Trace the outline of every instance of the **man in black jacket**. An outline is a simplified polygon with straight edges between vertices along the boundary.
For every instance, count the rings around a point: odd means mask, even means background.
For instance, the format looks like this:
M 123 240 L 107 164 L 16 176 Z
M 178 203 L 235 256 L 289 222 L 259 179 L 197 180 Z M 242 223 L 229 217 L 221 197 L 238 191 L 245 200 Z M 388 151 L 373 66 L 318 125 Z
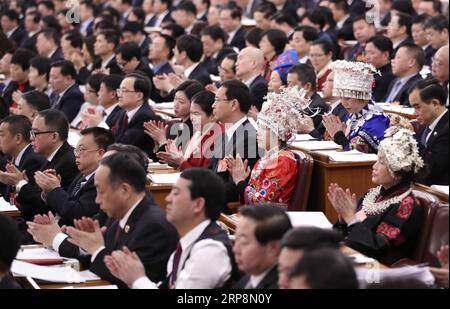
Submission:
M 71 184 L 67 191 L 63 189 L 57 176 L 50 174 L 36 174 L 36 183 L 42 189 L 45 194 L 43 196 L 48 207 L 60 217 L 59 225 L 72 225 L 74 220 L 84 217 L 91 217 L 98 213 L 99 209 L 99 205 L 95 202 L 97 194 L 94 183 L 94 178 L 95 172 L 99 165 L 103 155 L 106 151 L 107 147 L 113 143 L 113 137 L 110 131 L 99 127 L 94 127 L 85 129 L 80 132 L 81 137 L 75 150 L 76 162 L 78 168 L 80 172 Z
M 123 282 L 114 277 L 105 265 L 104 258 L 112 252 L 125 246 L 134 251 L 143 263 L 148 277 L 155 282 L 162 280 L 166 275 L 166 266 L 170 255 L 176 247 L 177 237 L 176 230 L 166 219 L 163 210 L 146 196 L 145 190 L 146 180 L 146 172 L 139 163 L 128 156 L 118 153 L 103 159 L 100 166 L 95 175 L 95 182 L 98 192 L 96 201 L 100 204 L 101 209 L 106 212 L 113 221 L 103 237 L 98 221 L 83 220 L 83 223 L 90 222 L 87 229 L 82 227 L 87 224 L 76 224 L 76 228 L 68 227 L 67 231 L 72 243 L 77 245 L 89 254 L 89 260 L 90 270 L 102 278 L 122 287 L 126 287 Z
M 204 29 L 201 34 L 201 39 L 203 46 L 204 53 L 205 57 L 202 63 L 203 66 L 207 69 L 208 73 L 219 77 L 219 66 L 224 58 L 229 54 L 234 53 L 234 50 L 230 47 L 226 46 L 226 35 L 223 29 L 218 26 L 211 26 Z

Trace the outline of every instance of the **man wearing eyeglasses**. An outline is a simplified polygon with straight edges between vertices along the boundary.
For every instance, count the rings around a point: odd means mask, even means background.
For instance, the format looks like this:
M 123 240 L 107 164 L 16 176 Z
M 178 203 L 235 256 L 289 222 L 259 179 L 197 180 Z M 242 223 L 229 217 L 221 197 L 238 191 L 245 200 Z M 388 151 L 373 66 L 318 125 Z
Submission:
M 148 154 L 150 159 L 157 160 L 154 150 L 154 142 L 151 137 L 144 133 L 144 128 L 143 124 L 151 120 L 159 121 L 162 118 L 155 114 L 147 102 L 151 91 L 151 85 L 149 80 L 143 75 L 139 73 L 129 73 L 121 83 L 120 87 L 117 91 L 119 102 L 119 106 L 124 110 L 112 130 L 116 143 L 130 144 L 138 147 Z
M 67 142 L 69 127 L 68 121 L 61 111 L 51 109 L 40 112 L 33 122 L 30 137 L 33 150 L 46 158 L 45 162 L 35 174 L 35 180 L 37 175 L 48 174 L 60 175 L 61 187 L 66 191 L 79 172 L 75 162 L 75 156 L 72 148 Z M 34 184 L 21 173 L 16 167 L 13 172 L 18 178 L 16 185 L 16 189 L 17 203 L 23 217 L 26 221 L 32 219 L 34 215 L 45 212 L 49 209 L 41 197 L 42 191 L 40 187 Z
M 94 183 L 94 175 L 108 146 L 113 143 L 113 137 L 111 132 L 103 128 L 95 127 L 84 129 L 80 133 L 81 137 L 75 150 L 75 162 L 80 172 L 66 191 L 61 186 L 60 180 L 56 174 L 38 172 L 35 176 L 36 182 L 43 192 L 43 196 L 47 205 L 60 219 L 58 223 L 61 225 L 73 225 L 74 219 L 80 219 L 83 217 L 91 217 L 99 212 L 99 206 L 95 201 L 97 195 Z

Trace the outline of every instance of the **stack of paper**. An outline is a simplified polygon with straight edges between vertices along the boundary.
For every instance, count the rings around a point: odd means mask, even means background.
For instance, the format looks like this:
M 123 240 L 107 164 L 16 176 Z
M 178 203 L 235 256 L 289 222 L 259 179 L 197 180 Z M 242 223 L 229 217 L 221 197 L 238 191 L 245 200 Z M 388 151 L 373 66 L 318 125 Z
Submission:
M 326 229 L 331 229 L 332 225 L 326 217 L 323 212 L 315 212 L 301 211 L 296 212 L 287 212 L 290 219 L 291 223 L 294 227 L 307 226 L 311 226 Z
M 148 176 L 152 183 L 159 184 L 171 184 L 171 185 L 175 184 L 179 177 L 180 177 L 181 173 L 170 173 L 166 174 L 152 174 L 148 175 Z
M 449 195 L 449 186 L 436 185 L 432 185 L 431 188 L 443 193 Z
M 318 151 L 318 153 L 320 153 L 329 157 L 331 161 L 342 162 L 369 162 L 376 161 L 377 159 L 377 155 L 375 154 L 368 154 L 360 152 L 356 150 L 352 150 L 350 151 Z
M 149 163 L 148 165 L 148 169 L 150 170 L 167 169 L 169 168 L 169 165 L 168 164 L 164 164 L 157 162 L 155 163 Z
M 76 271 L 70 267 L 61 267 L 41 266 L 35 265 L 28 263 L 22 261 L 14 260 L 11 267 L 11 271 L 14 276 L 21 277 L 30 277 L 50 282 L 73 283 L 78 283 L 85 282 L 85 280 L 81 278 L 80 273 Z
M 156 109 L 163 110 L 172 110 L 173 112 L 174 104 L 173 102 L 167 102 L 165 103 L 158 103 L 154 105 L 155 110 Z
M 0 196 L 0 212 L 7 212 L 14 211 L 18 211 L 18 208 L 14 205 L 12 205 L 4 200 L 4 198 Z
M 294 142 L 291 144 L 292 146 L 307 150 L 317 150 L 336 149 L 341 149 L 342 147 L 334 142 L 335 141 L 302 141 L 300 142 Z
M 294 136 L 292 141 L 295 142 L 308 141 L 313 140 L 317 140 L 317 139 L 308 134 L 298 134 L 294 135 Z
M 393 268 L 356 268 L 356 272 L 359 283 L 361 288 L 363 288 L 370 284 L 376 284 L 378 283 L 383 284 L 384 282 L 391 281 L 398 279 L 402 281 L 417 280 L 424 283 L 429 286 L 433 286 L 435 279 L 428 267 L 414 266 L 405 266 L 407 267 Z

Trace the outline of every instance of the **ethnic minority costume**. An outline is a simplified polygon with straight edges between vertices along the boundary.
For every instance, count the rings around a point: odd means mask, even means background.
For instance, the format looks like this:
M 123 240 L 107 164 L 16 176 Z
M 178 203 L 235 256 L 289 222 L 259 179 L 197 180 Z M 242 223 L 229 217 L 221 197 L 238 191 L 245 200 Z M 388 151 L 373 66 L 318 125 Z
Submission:
M 286 149 L 272 150 L 258 161 L 252 170 L 248 184 L 243 181 L 237 184 L 238 191 L 240 196 L 240 201 L 250 205 L 268 202 L 284 204 L 288 204 L 294 192 L 297 178 L 298 168 L 296 158 L 293 152 Z
M 346 151 L 354 149 L 366 153 L 377 153 L 380 141 L 384 138 L 384 134 L 387 128 L 389 128 L 390 121 L 388 117 L 384 114 L 383 110 L 372 102 L 370 102 L 357 114 L 351 114 L 347 117 L 346 124 L 347 128 L 345 134 L 341 131 L 335 134 L 334 139 L 335 142 L 343 147 Z
M 381 262 L 389 265 L 403 258 L 410 257 L 422 223 L 423 213 L 423 209 L 413 195 L 411 191 L 411 187 L 409 183 L 402 183 L 386 190 L 382 186 L 371 190 L 365 197 L 372 196 L 366 200 L 375 200 L 366 202 L 382 203 L 386 202 L 389 206 L 380 213 L 376 214 L 366 214 L 367 218 L 363 221 L 349 225 L 337 223 L 334 228 L 344 233 L 346 245 L 368 256 L 376 259 Z M 358 205 L 357 211 L 364 210 L 365 200 L 361 199 Z

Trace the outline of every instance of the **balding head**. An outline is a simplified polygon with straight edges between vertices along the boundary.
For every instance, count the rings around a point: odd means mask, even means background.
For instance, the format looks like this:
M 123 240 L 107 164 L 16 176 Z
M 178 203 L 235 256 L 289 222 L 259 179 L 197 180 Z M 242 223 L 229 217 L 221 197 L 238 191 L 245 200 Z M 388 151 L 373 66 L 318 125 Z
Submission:
M 248 47 L 239 52 L 238 59 L 236 65 L 236 74 L 240 80 L 245 81 L 258 74 L 261 74 L 264 63 L 264 56 L 263 52 L 259 49 L 252 47 Z
M 439 82 L 444 82 L 449 80 L 449 44 L 447 44 L 440 48 L 439 48 L 434 57 L 432 64 L 432 76 L 436 78 Z

